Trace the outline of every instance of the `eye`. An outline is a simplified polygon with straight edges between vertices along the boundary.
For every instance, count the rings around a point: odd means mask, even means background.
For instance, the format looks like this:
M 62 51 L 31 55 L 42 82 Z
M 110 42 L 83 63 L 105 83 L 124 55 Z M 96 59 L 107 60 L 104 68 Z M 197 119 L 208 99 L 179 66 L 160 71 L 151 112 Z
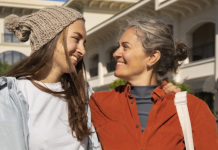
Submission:
M 129 48 L 130 47 L 126 44 L 121 45 L 123 46 L 124 50 Z
M 115 45 L 115 50 L 117 50 L 120 46 L 121 45 L 117 45 L 116 47 Z
M 76 43 L 78 43 L 80 39 L 77 37 L 73 37 L 71 38 L 75 39 Z

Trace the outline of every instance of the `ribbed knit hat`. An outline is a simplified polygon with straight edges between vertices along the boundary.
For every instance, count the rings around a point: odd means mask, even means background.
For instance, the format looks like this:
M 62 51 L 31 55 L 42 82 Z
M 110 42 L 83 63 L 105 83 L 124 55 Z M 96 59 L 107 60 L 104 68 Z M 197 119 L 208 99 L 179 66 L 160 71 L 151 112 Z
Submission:
M 67 7 L 61 6 L 50 6 L 42 9 L 34 13 L 20 17 L 16 15 L 12 14 L 5 18 L 5 27 L 11 32 L 13 32 L 18 39 L 19 41 L 24 42 L 28 41 L 29 38 L 30 40 L 30 44 L 32 51 L 33 52 L 40 49 L 41 48 L 50 41 L 65 28 L 72 23 L 77 20 L 80 19 L 84 20 L 83 16 L 77 11 L 73 9 Z

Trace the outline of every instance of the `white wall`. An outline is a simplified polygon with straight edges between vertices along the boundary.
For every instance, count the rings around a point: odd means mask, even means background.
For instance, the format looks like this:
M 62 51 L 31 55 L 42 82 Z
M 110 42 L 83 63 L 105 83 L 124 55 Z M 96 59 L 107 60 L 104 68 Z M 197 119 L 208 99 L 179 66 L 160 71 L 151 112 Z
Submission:
M 89 10 L 85 8 L 83 15 L 86 21 L 85 26 L 86 24 L 86 29 L 87 31 L 94 27 L 95 26 L 108 19 L 113 16 L 113 15 L 117 13 L 117 11 L 113 11 L 99 10 Z
M 192 79 L 196 78 L 199 78 L 207 76 L 211 76 L 214 75 L 215 59 L 213 58 L 208 58 L 210 59 L 201 60 L 185 65 L 182 67 L 179 73 L 180 77 L 180 81 L 178 82 L 184 82 L 182 81 Z
M 10 51 L 14 51 L 24 54 L 25 56 L 29 56 L 31 53 L 31 51 L 30 46 L 27 46 L 23 44 L 0 44 L 0 54 L 4 52 Z

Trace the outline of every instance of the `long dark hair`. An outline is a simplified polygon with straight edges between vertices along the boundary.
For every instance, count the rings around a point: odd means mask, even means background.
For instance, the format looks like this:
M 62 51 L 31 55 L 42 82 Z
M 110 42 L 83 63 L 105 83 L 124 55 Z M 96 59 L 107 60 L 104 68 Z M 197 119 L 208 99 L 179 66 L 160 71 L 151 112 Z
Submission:
M 75 132 L 76 138 L 80 141 L 85 137 L 91 134 L 91 132 L 87 125 L 86 109 L 87 101 L 87 84 L 85 72 L 85 65 L 82 59 L 76 66 L 71 65 L 67 47 L 67 43 L 66 36 L 67 38 L 68 26 L 52 40 L 39 50 L 35 52 L 28 57 L 21 61 L 17 64 L 4 75 L 6 76 L 10 76 L 18 78 L 25 76 L 37 87 L 41 90 L 55 96 L 61 97 L 65 99 L 68 104 L 68 116 L 69 124 L 71 128 L 72 134 L 74 136 L 73 132 Z M 70 73 L 66 73 L 62 75 L 61 79 L 61 83 L 64 90 L 63 92 L 56 92 L 49 89 L 36 83 L 36 82 L 30 77 L 35 74 L 39 71 L 45 66 L 47 61 L 51 59 L 54 53 L 58 41 L 62 42 L 65 52 L 66 59 L 69 69 Z

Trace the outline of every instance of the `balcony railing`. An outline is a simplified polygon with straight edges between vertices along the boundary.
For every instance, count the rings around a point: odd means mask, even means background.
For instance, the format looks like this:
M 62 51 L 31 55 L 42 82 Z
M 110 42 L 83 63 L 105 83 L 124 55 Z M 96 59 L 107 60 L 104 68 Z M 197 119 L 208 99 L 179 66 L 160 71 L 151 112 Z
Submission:
M 91 77 L 98 76 L 98 67 L 94 67 L 90 69 L 90 73 L 89 71 Z
M 116 61 L 114 59 L 112 62 L 111 60 L 108 64 L 107 62 L 107 68 L 108 72 L 110 72 L 115 71 Z
M 213 42 L 212 42 L 205 44 L 201 45 L 191 48 L 190 53 L 190 62 L 199 60 L 207 58 L 214 57 L 215 55 L 215 43 Z
M 20 41 L 15 37 L 13 33 L 4 33 L 3 36 L 4 42 L 11 43 L 20 43 Z

